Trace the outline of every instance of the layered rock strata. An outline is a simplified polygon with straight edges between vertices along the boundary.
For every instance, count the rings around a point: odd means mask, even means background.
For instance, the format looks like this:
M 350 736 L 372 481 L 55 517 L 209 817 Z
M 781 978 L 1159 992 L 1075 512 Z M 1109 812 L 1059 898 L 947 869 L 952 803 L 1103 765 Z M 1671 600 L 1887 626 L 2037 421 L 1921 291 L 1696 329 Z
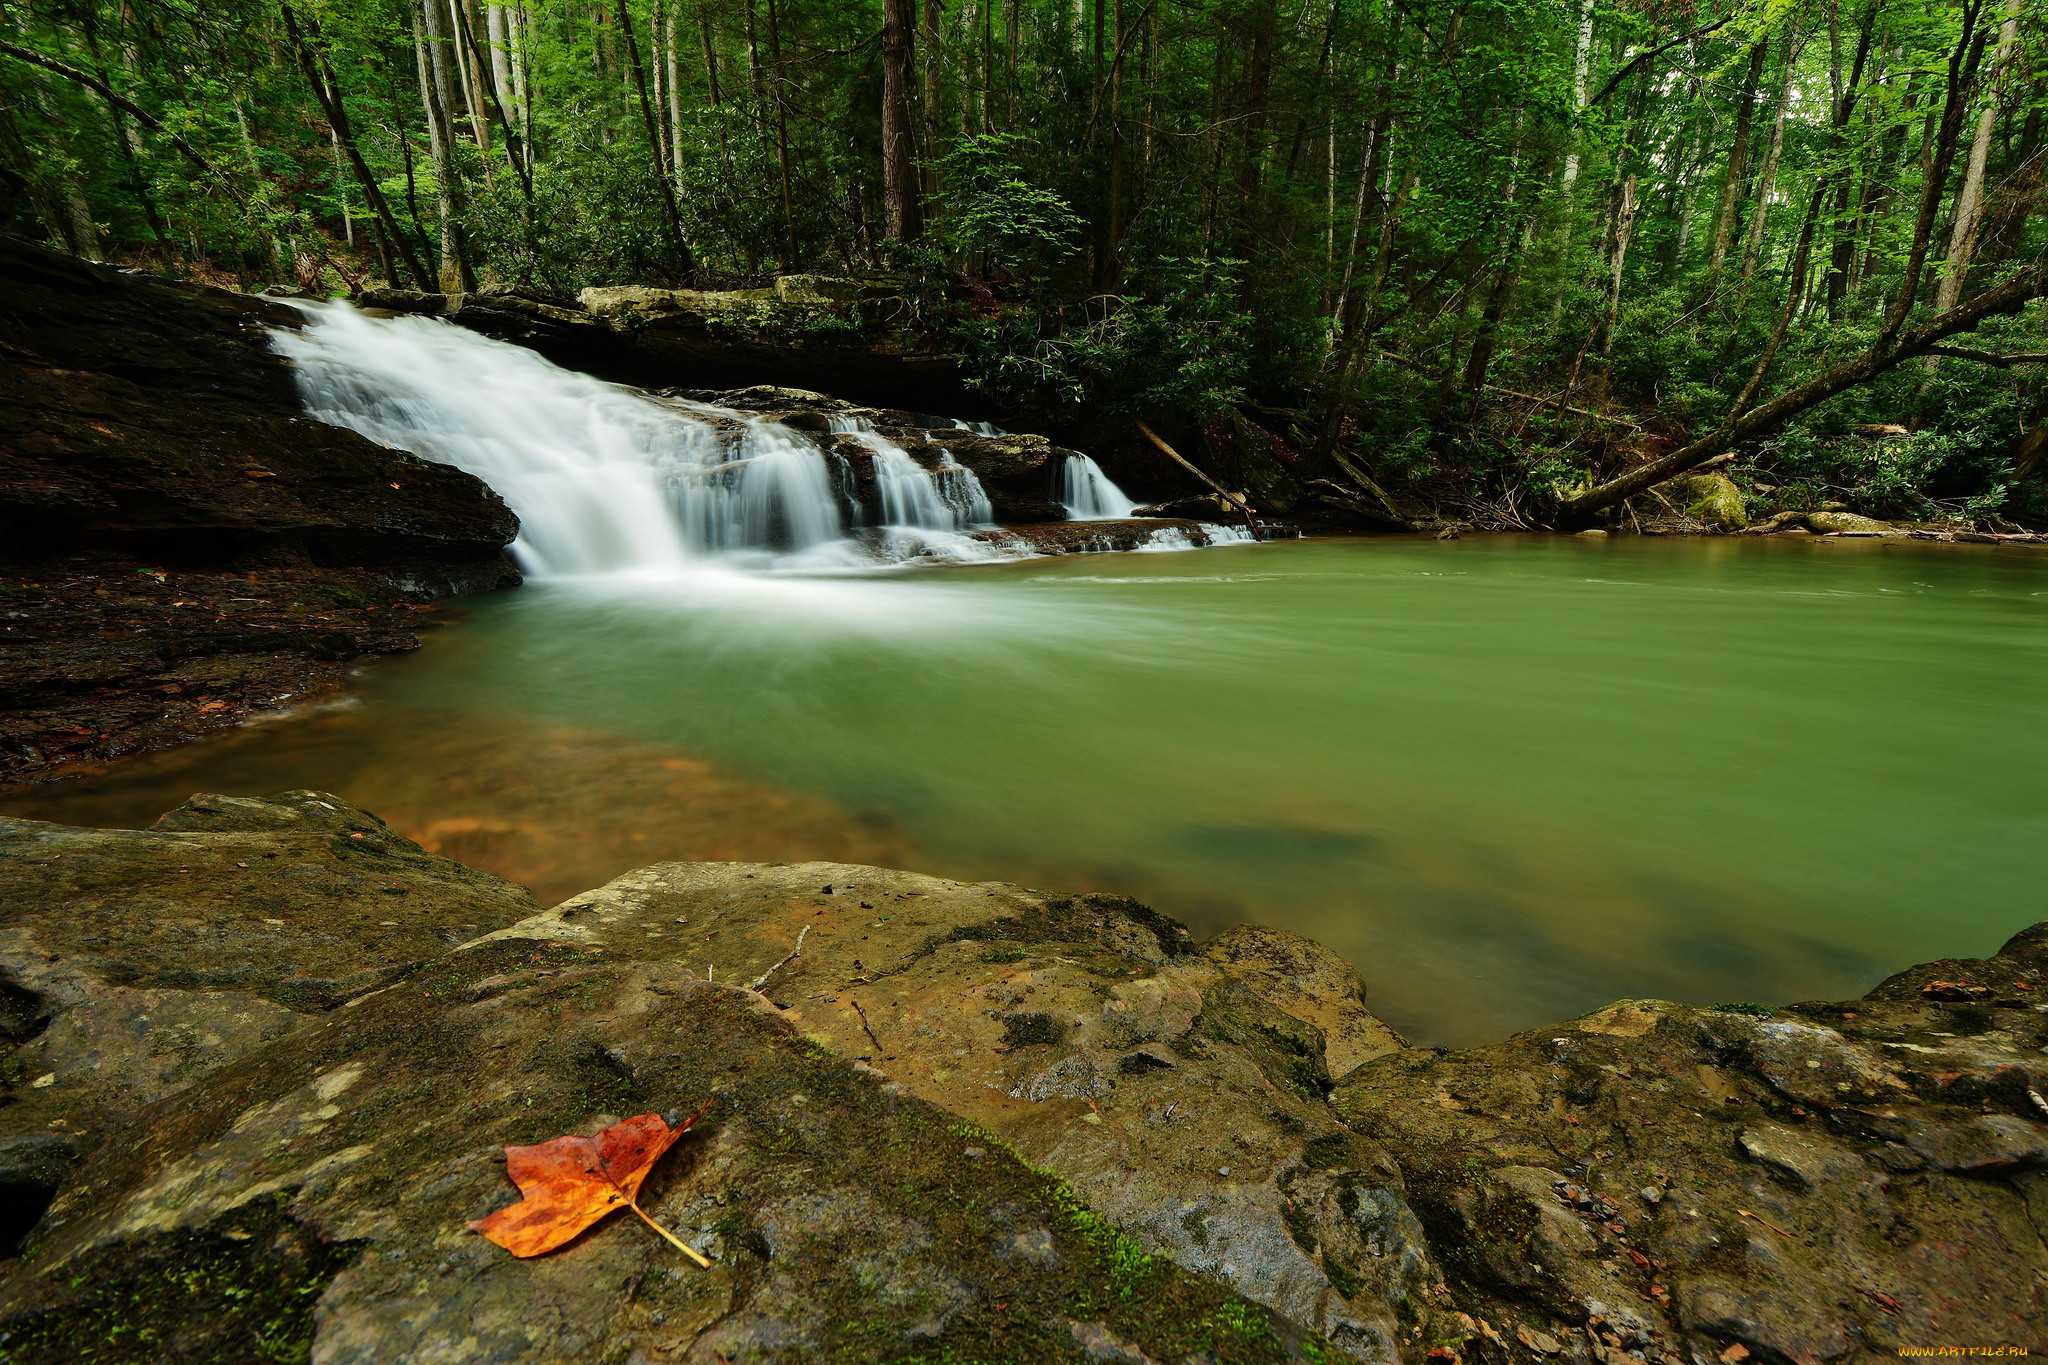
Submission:
M 273 300 L 126 274 L 0 234 L 0 274 L 9 286 L 0 332 L 0 782 L 30 780 L 175 742 L 191 734 L 332 690 L 343 659 L 414 646 L 404 618 L 355 614 L 518 581 L 504 548 L 517 533 L 517 518 L 473 475 L 381 446 L 303 415 L 290 368 L 265 342 L 269 328 L 299 325 L 298 312 Z

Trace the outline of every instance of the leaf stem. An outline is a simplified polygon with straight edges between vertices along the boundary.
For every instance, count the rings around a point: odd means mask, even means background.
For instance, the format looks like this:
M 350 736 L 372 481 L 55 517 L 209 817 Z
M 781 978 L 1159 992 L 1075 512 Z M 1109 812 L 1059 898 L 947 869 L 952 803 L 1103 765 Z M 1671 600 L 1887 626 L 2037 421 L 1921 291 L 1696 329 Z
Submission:
M 709 1269 L 712 1263 L 704 1256 L 664 1228 L 643 1211 L 635 1201 L 627 1200 L 628 1207 L 653 1229 L 675 1247 L 698 1264 L 700 1268 Z

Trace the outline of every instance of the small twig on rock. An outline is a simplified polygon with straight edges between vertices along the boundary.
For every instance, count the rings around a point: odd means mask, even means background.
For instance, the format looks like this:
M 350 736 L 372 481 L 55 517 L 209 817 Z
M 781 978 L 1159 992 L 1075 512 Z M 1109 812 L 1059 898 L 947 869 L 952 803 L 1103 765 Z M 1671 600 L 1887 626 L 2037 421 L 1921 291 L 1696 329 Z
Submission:
M 801 927 L 796 943 L 791 952 L 771 966 L 750 984 L 749 989 L 760 990 L 774 973 L 793 959 L 800 955 L 802 943 L 810 926 L 807 924 Z
M 1785 1237 L 1793 1237 L 1791 1233 L 1759 1215 L 1745 1209 L 1737 1209 L 1738 1215 L 1749 1218 L 1776 1232 Z
M 867 1015 L 857 1000 L 851 1000 L 852 1005 L 860 1019 L 862 1027 L 875 1049 L 875 1055 L 880 1056 L 883 1052 L 882 1046 L 872 1031 Z

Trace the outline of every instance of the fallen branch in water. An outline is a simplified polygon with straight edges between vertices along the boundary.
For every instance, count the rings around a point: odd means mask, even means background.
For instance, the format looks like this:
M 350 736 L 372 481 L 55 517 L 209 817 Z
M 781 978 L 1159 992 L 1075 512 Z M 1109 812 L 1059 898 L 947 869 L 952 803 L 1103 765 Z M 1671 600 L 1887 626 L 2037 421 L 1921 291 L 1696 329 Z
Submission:
M 1180 454 L 1140 419 L 1134 419 L 1138 431 L 1160 450 L 1195 476 L 1241 513 L 1254 540 L 1262 540 L 1252 509 L 1241 497 L 1228 491 Z

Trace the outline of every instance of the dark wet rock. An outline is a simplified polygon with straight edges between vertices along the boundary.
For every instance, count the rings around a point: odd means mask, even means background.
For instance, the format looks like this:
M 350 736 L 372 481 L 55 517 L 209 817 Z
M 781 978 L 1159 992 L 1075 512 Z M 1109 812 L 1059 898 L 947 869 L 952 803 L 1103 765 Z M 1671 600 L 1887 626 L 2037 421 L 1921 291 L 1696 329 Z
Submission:
M 1638 1338 L 1648 1359 L 1709 1360 L 1737 1343 L 1763 1361 L 1886 1358 L 1940 1330 L 1966 1330 L 2011 1343 L 2048 1340 L 2048 1250 L 2042 1245 L 2040 1189 L 2048 1163 L 2046 1011 L 2034 1002 L 2048 968 L 2048 924 L 2016 936 L 1993 960 L 1929 963 L 1892 977 L 1861 1000 L 1739 1012 L 1634 1000 L 1494 1046 L 1453 1053 L 1395 1052 L 1344 1077 L 1335 1098 L 1340 1115 L 1393 1153 L 1459 1307 L 1471 1316 L 1519 1314 L 1572 1350 L 1600 1358 Z M 1925 994 L 1940 980 L 1989 986 L 1984 998 L 1950 1004 Z
M 1430 1317 L 1439 1275 L 1402 1196 L 1401 1174 L 1377 1145 L 1351 1135 L 1330 1116 L 1323 1030 L 1274 1004 L 1195 946 L 1184 928 L 1122 897 L 1060 895 L 837 864 L 663 864 L 638 871 L 493 936 L 492 941 L 569 942 L 592 949 L 592 960 L 668 957 L 743 983 L 768 974 L 762 989 L 808 1037 L 875 1070 L 905 1092 L 944 1106 L 1069 1182 L 1084 1200 L 1146 1248 L 1258 1300 L 1363 1360 L 1397 1360 L 1402 1323 Z M 1310 1011 L 1337 1007 L 1338 991 L 1302 989 L 1287 998 Z M 802 933 L 803 953 L 783 962 Z
M 434 623 L 433 609 L 373 573 L 304 568 L 269 568 L 258 581 L 232 571 L 149 568 L 101 560 L 0 569 L 0 784 L 40 781 L 93 771 L 123 757 L 168 747 L 240 724 L 250 717 L 319 700 L 343 688 L 350 660 L 417 649 L 419 630 Z
M 199 795 L 147 831 L 77 829 L 25 820 L 0 819 L 0 990 L 9 1004 L 4 1059 L 0 1059 L 0 1184 L 52 1190 L 70 1157 L 95 1148 L 132 1115 L 329 1012 L 391 985 L 461 941 L 533 913 L 534 903 L 522 889 L 420 849 L 366 813 L 325 793 L 299 792 L 266 801 Z
M 500 288 L 463 295 L 380 289 L 363 292 L 361 306 L 444 318 L 479 333 L 533 348 L 559 364 L 649 385 L 687 385 L 709 389 L 768 378 L 772 383 L 803 388 L 818 383 L 888 401 L 960 397 L 960 359 L 915 325 L 912 309 L 891 284 L 793 275 L 766 289 L 734 291 L 672 290 L 641 286 L 587 288 L 573 301 Z
M 1047 555 L 1193 547 L 1242 542 L 1249 538 L 1242 528 L 1206 522 L 1154 519 L 1129 519 L 1012 526 L 970 533 L 975 538 L 997 547 Z M 1278 535 L 1284 528 L 1273 528 Z
M 217 563 L 236 554 L 309 557 L 315 563 L 386 566 L 399 578 L 442 579 L 466 591 L 504 581 L 503 548 L 517 532 L 516 519 L 476 477 L 393 450 L 302 415 L 290 367 L 267 348 L 267 328 L 298 324 L 296 311 L 265 299 L 129 275 L 0 235 L 0 273 L 9 280 L 8 308 L 0 332 L 10 349 L 0 365 L 0 530 L 9 558 L 116 546 L 176 562 Z
M 385 447 L 303 415 L 290 368 L 266 343 L 268 328 L 297 325 L 300 314 L 277 301 L 124 273 L 0 234 L 0 277 L 7 280 L 7 306 L 0 318 L 0 557 L 10 569 L 0 589 L 0 780 L 40 780 L 74 763 L 159 748 L 262 707 L 319 694 L 340 684 L 340 659 L 413 647 L 408 633 L 372 621 L 320 619 L 329 609 L 482 590 L 518 581 L 504 548 L 518 531 L 513 513 L 474 476 Z M 224 705 L 195 727 L 138 701 L 139 693 L 192 690 Z M 260 627 L 238 606 L 199 612 L 234 597 L 277 599 Z M 264 589 L 224 580 L 261 568 Z M 154 585 L 121 582 L 146 569 Z
M 829 1360 L 926 1353 L 937 1359 L 1086 1360 L 1070 1324 L 1090 1321 L 1100 1339 L 1155 1360 L 1271 1361 L 1322 1358 L 1328 1347 L 1225 1289 L 1140 1252 L 1060 1183 L 983 1137 L 975 1159 L 963 1150 L 979 1130 L 808 1040 L 758 994 L 711 983 L 674 961 L 628 961 L 572 943 L 504 937 L 446 957 L 387 992 L 247 1055 L 156 1107 L 134 1140 L 91 1157 L 0 1285 L 0 1342 L 13 1358 L 43 1360 L 115 1354 L 134 1360 L 311 1358 L 322 1361 Z M 710 1111 L 656 1169 L 640 1198 L 647 1213 L 715 1259 L 701 1271 L 634 1219 L 615 1215 L 551 1255 L 521 1261 L 467 1230 L 466 1222 L 514 1201 L 501 1150 L 649 1111 L 694 1111 L 708 1100 Z M 1019 1236 L 1043 1254 L 1011 1254 Z

